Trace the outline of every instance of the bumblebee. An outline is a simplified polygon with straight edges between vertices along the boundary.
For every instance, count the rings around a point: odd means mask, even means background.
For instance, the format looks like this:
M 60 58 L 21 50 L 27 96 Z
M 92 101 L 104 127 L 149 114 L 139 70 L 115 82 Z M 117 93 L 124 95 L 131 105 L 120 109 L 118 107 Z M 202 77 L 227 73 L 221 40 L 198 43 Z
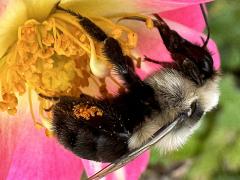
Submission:
M 208 40 L 201 46 L 194 44 L 180 36 L 177 32 L 171 29 L 161 17 L 155 14 L 153 21 L 154 26 L 158 31 L 166 47 L 174 61 L 170 63 L 166 63 L 157 62 L 164 68 L 150 75 L 142 81 L 136 73 L 130 57 L 125 55 L 122 50 L 121 46 L 117 40 L 109 36 L 88 18 L 74 12 L 58 7 L 58 9 L 66 12 L 78 18 L 80 24 L 89 35 L 97 41 L 103 44 L 103 52 L 115 71 L 121 79 L 127 91 L 119 94 L 114 97 L 99 99 L 83 94 L 78 97 L 73 97 L 65 96 L 53 98 L 59 101 L 52 107 L 53 119 L 53 129 L 59 142 L 79 157 L 86 159 L 102 162 L 109 162 L 113 163 L 104 171 L 91 178 L 100 177 L 122 166 L 127 162 L 134 158 L 154 144 L 164 151 L 174 150 L 180 147 L 194 131 L 199 126 L 199 121 L 205 113 L 211 110 L 217 105 L 219 97 L 219 92 L 218 87 L 219 77 L 218 72 L 214 70 L 212 57 L 206 46 Z M 141 18 L 131 17 L 128 19 L 133 19 L 144 21 L 147 19 Z M 146 61 L 156 62 L 155 60 L 146 57 Z M 51 99 L 53 97 L 44 97 Z

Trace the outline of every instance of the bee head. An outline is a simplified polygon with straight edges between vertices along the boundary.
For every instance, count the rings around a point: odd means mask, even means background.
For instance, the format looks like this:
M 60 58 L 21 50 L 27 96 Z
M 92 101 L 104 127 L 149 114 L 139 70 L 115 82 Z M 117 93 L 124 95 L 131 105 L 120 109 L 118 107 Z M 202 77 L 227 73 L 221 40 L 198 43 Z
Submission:
M 156 112 L 151 119 L 145 123 L 152 127 L 156 130 L 165 125 L 169 123 L 174 119 L 183 113 L 185 115 L 183 120 L 177 124 L 174 130 L 170 133 L 158 143 L 159 147 L 167 151 L 175 149 L 182 145 L 186 140 L 194 131 L 198 127 L 199 121 L 205 113 L 209 111 L 214 108 L 217 104 L 219 99 L 218 80 L 218 76 L 206 80 L 205 83 L 200 86 L 194 82 L 185 77 L 183 73 L 173 69 L 167 69 L 167 68 L 157 72 L 145 80 L 149 85 L 153 87 L 156 97 L 160 104 L 161 112 Z
M 180 67 L 182 68 L 182 72 L 191 80 L 195 82 L 197 84 L 201 86 L 210 78 L 214 76 L 215 72 L 213 66 L 213 60 L 211 55 L 209 51 L 205 48 L 192 44 L 190 44 L 187 48 L 183 47 L 183 54 L 180 55 L 182 60 L 180 62 Z

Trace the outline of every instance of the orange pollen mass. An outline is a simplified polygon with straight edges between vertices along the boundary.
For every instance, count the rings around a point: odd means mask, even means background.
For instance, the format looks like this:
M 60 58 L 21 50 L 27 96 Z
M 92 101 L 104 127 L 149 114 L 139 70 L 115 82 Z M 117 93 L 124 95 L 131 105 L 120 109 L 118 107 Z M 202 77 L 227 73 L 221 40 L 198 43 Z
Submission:
M 79 105 L 80 104 L 76 105 L 73 108 L 73 112 L 74 116 L 78 117 L 76 118 L 81 118 L 81 117 L 87 120 L 88 120 L 92 117 L 99 116 L 103 116 L 103 110 L 97 107 L 98 106 L 93 106 Z

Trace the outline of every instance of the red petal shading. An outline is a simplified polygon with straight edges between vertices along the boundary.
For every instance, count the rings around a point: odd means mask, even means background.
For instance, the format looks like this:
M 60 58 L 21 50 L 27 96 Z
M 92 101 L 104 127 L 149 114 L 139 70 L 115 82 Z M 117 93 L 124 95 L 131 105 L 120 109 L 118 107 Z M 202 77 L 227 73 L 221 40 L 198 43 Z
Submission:
M 109 180 L 138 180 L 146 168 L 149 160 L 149 153 L 147 152 L 128 164 L 124 167 L 110 174 L 104 178 L 102 179 Z M 88 176 L 90 176 L 94 174 L 100 170 L 108 164 L 104 163 L 100 163 L 92 161 L 84 160 L 83 159 L 83 163 Z

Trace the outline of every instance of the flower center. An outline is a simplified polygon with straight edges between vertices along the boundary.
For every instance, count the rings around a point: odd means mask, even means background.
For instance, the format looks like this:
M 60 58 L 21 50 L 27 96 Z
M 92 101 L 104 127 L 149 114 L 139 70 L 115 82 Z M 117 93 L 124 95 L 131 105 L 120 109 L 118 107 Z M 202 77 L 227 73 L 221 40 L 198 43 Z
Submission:
M 75 17 L 63 12 L 56 12 L 50 16 L 47 20 L 41 23 L 35 20 L 27 20 L 18 30 L 18 39 L 16 43 L 10 47 L 6 54 L 0 62 L 0 72 L 1 92 L 0 111 L 6 111 L 13 116 L 17 112 L 18 96 L 29 92 L 30 107 L 32 107 L 31 96 L 32 89 L 38 94 L 42 94 L 46 96 L 62 96 L 62 95 L 79 97 L 80 93 L 86 93 L 94 96 L 99 95 L 105 97 L 111 95 L 106 86 L 106 81 L 112 81 L 111 84 L 117 88 L 122 90 L 121 86 L 115 78 L 110 74 L 111 66 L 102 53 L 102 44 L 89 37 L 88 35 L 80 25 Z M 95 23 L 105 31 L 109 36 L 113 37 L 119 41 L 123 49 L 124 53 L 135 59 L 131 54 L 131 50 L 136 47 L 137 39 L 136 33 L 126 27 L 122 26 L 102 17 L 96 17 L 91 19 Z M 53 103 L 39 96 L 40 106 L 40 113 L 44 119 L 50 119 L 50 113 L 46 113 L 43 109 L 49 109 Z M 39 123 L 36 121 L 32 110 L 33 118 L 36 124 L 48 124 L 43 122 Z M 97 72 L 99 68 L 103 74 L 94 73 L 93 70 Z M 91 63 L 93 64 L 91 68 Z

